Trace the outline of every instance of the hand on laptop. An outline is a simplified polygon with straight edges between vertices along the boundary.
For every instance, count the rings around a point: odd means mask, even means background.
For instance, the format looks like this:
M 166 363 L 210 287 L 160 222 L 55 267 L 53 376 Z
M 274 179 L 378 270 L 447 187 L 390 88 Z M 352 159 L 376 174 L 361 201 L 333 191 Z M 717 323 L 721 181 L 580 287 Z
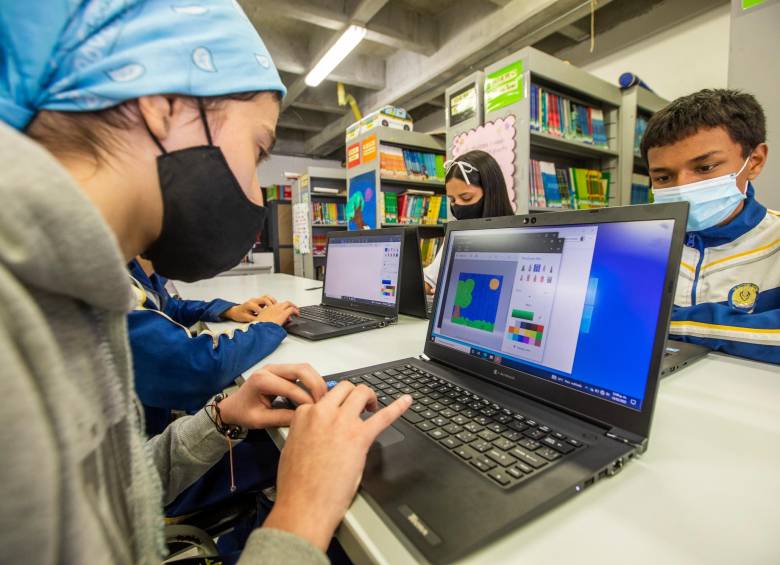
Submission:
M 288 322 L 292 316 L 298 316 L 300 313 L 298 307 L 290 301 L 284 301 L 265 308 L 256 319 L 255 321 L 275 323 L 282 326 Z
M 428 295 L 434 295 L 435 293 L 435 288 L 427 282 L 424 283 L 425 293 Z
M 289 426 L 293 418 L 294 410 L 281 408 L 272 408 L 272 402 L 277 395 L 288 398 L 298 405 L 312 404 L 322 399 L 327 391 L 327 386 L 321 376 L 309 364 L 285 364 L 281 365 L 268 365 L 251 375 L 238 390 L 220 402 L 219 406 L 223 423 L 237 425 L 250 429 Z M 295 384 L 296 380 L 300 381 L 306 389 Z
M 223 313 L 222 317 L 228 320 L 245 323 L 257 321 L 266 308 L 271 306 L 277 304 L 277 300 L 273 297 L 269 295 L 260 296 L 262 297 L 250 299 L 243 303 L 230 308 Z
M 335 530 L 343 518 L 357 490 L 365 464 L 368 450 L 378 435 L 404 413 L 412 403 L 411 397 L 405 395 L 364 421 L 360 416 L 367 409 L 374 411 L 379 407 L 374 392 L 364 385 L 355 386 L 347 381 L 342 381 L 316 403 L 301 405 L 295 412 L 286 444 L 281 455 L 277 483 L 277 498 L 273 509 L 263 526 L 288 531 L 306 539 L 325 551 Z

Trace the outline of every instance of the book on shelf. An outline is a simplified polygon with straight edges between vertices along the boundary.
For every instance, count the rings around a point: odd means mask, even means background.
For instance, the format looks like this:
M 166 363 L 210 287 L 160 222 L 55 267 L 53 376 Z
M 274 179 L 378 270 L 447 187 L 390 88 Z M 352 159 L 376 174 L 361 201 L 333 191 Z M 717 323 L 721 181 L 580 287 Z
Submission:
M 327 245 L 327 236 L 323 234 L 315 234 L 312 238 L 312 250 L 313 256 L 318 257 L 323 257 L 326 255 Z
M 265 195 L 266 201 L 285 200 L 291 200 L 292 194 L 292 185 L 272 185 L 265 188 Z
M 431 238 L 422 238 L 420 241 L 421 255 L 421 259 L 423 267 L 426 267 L 432 263 L 443 241 L 443 237 L 435 237 Z
M 346 222 L 345 209 L 345 203 L 339 202 L 320 202 L 314 201 L 312 204 L 312 223 L 315 225 L 325 225 L 342 224 Z
M 383 191 L 383 197 L 384 206 L 383 213 L 384 223 L 394 224 L 398 222 L 398 193 L 391 191 Z
M 570 167 L 558 167 L 555 163 L 531 159 L 529 170 L 529 206 L 533 208 L 548 208 L 579 209 L 596 208 L 608 206 L 611 175 L 609 171 Z
M 608 147 L 608 142 L 603 109 L 579 103 L 559 94 L 551 92 L 545 88 L 532 83 L 530 87 L 530 127 L 532 131 L 543 133 L 569 140 L 597 146 Z
M 642 138 L 647 128 L 648 120 L 649 119 L 642 115 L 637 115 L 636 123 L 635 127 L 634 148 L 634 155 L 641 155 L 640 147 Z
M 382 175 L 391 177 L 418 178 L 424 180 L 443 180 L 445 175 L 444 168 L 444 156 L 440 154 L 403 148 L 380 144 L 380 170 Z
M 327 194 L 332 194 L 336 195 L 345 191 L 342 189 L 326 187 L 316 187 L 316 186 L 312 188 L 312 193 Z
M 653 197 L 650 187 L 650 181 L 649 176 L 636 173 L 632 175 L 631 196 L 630 204 L 645 204 L 654 202 Z
M 407 190 L 400 194 L 390 191 L 384 191 L 384 198 L 383 223 L 389 224 L 422 225 L 438 225 L 446 223 L 447 217 L 447 200 L 445 196 L 425 191 Z

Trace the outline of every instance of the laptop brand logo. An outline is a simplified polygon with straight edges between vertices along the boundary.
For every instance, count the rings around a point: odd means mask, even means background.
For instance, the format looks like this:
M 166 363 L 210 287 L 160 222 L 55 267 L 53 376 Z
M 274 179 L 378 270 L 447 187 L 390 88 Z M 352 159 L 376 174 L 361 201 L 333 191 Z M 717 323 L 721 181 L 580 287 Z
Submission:
M 422 536 L 430 545 L 435 546 L 439 545 L 442 541 L 440 537 L 434 533 L 426 523 L 413 511 L 407 505 L 402 505 L 398 507 L 398 509 L 404 517 Z
M 493 375 L 497 376 L 501 376 L 508 379 L 512 380 L 516 380 L 516 376 L 507 373 L 501 372 L 501 371 L 497 369 L 493 369 Z

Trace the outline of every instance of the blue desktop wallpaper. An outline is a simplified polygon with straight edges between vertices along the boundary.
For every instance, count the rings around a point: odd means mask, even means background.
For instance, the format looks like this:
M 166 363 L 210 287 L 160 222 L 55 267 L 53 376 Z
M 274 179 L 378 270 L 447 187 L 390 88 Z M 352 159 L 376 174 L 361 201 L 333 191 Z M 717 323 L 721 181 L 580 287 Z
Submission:
M 571 376 L 578 380 L 642 400 L 652 351 L 671 242 L 673 220 L 636 223 L 612 223 L 599 226 L 590 278 L 597 279 L 592 315 L 586 332 L 581 329 Z

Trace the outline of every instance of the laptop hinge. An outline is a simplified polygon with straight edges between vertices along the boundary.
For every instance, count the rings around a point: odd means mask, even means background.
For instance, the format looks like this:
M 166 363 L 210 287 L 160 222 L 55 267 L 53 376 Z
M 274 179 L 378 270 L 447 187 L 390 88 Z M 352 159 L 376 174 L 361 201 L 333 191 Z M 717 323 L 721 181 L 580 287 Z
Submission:
M 607 431 L 605 435 L 610 438 L 635 447 L 640 453 L 644 452 L 647 446 L 647 438 L 642 437 L 625 431 L 618 428 L 613 428 Z
M 420 354 L 418 358 L 424 361 L 429 362 L 431 361 L 430 357 L 424 354 Z

